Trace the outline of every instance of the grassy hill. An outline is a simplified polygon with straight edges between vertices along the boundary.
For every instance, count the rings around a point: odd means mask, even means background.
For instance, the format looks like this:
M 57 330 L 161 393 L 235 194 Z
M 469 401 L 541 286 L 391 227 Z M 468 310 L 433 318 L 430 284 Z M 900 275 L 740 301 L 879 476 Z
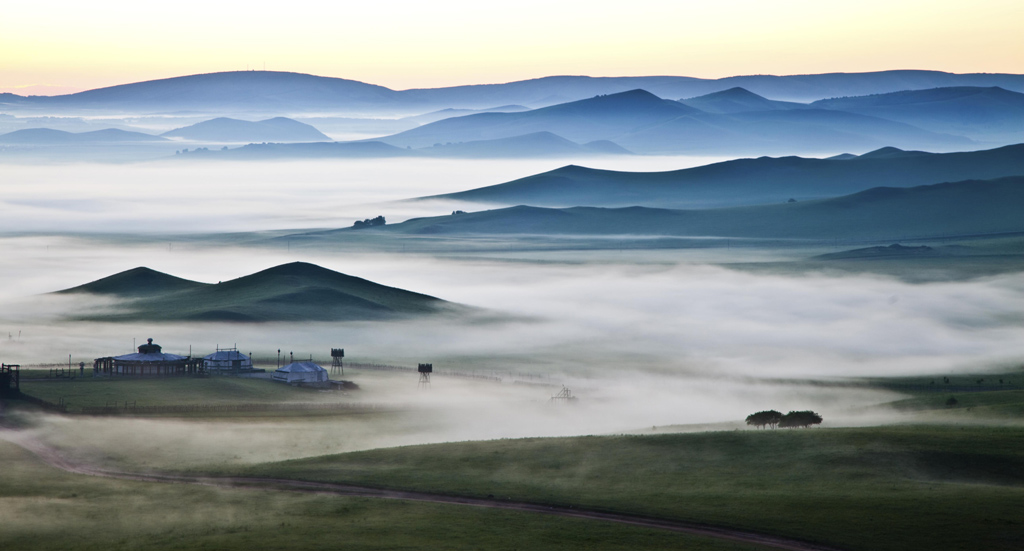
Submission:
M 387 226 L 381 230 L 417 234 L 497 234 L 711 236 L 744 238 L 896 240 L 914 237 L 959 236 L 1024 232 L 1024 218 L 1020 214 L 1024 201 L 1024 176 L 982 181 L 975 180 L 904 188 L 879 187 L 842 197 L 756 206 L 693 210 L 678 210 L 637 207 L 614 208 L 576 207 L 561 209 L 520 206 L 501 209 L 410 220 L 400 224 Z
M 244 474 L 337 482 L 540 503 L 630 513 L 756 530 L 798 538 L 851 550 L 1016 550 L 1024 534 L 1018 505 L 1024 498 L 1024 458 L 1019 445 L 1023 429 L 962 426 L 903 426 L 850 429 L 771 430 L 635 436 L 530 439 L 458 443 L 385 449 L 267 464 L 247 469 Z
M 505 183 L 460 192 L 429 197 L 482 203 L 562 207 L 575 206 L 639 206 L 685 208 L 745 205 L 839 196 L 881 186 L 903 187 L 971 179 L 990 179 L 1024 174 L 1024 144 L 981 151 L 937 154 L 901 151 L 892 147 L 853 158 L 823 159 L 792 157 L 740 159 L 669 172 L 625 172 L 593 169 L 572 165 Z
M 455 309 L 454 305 L 430 296 L 385 286 L 306 263 L 296 262 L 275 267 L 247 276 L 216 284 L 206 284 L 182 279 L 145 268 L 137 268 L 77 287 L 59 292 L 66 294 L 102 294 L 122 298 L 122 312 L 114 313 L 71 315 L 76 318 L 111 321 L 128 320 L 171 321 L 177 320 L 262 322 L 267 321 L 366 320 L 437 313 Z

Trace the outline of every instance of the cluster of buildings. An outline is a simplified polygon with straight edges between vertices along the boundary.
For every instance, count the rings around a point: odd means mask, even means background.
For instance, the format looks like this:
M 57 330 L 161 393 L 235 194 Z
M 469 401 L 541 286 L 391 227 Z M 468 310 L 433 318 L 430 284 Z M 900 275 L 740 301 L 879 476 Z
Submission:
M 146 343 L 138 346 L 138 352 L 124 355 L 103 357 L 94 360 L 93 370 L 95 376 L 161 377 L 190 376 L 208 374 L 239 374 L 265 372 L 254 368 L 251 357 L 239 352 L 236 348 L 217 348 L 215 352 L 202 357 L 184 356 L 162 352 L 162 347 L 149 338 Z M 329 385 L 330 381 L 327 370 L 311 361 L 292 362 L 277 369 L 271 375 L 271 379 L 282 383 L 293 384 Z

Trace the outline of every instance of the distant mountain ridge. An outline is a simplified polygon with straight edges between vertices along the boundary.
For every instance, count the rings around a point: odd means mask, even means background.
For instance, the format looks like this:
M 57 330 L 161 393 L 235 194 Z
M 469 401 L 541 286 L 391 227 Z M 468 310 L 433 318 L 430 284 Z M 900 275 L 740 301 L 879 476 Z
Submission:
M 550 132 L 576 142 L 599 140 L 611 141 L 633 152 L 651 154 L 768 153 L 846 149 L 868 149 L 887 145 L 945 148 L 968 145 L 970 141 L 960 137 L 929 132 L 906 124 L 861 114 L 784 104 L 774 102 L 740 89 L 733 89 L 714 98 L 695 98 L 691 103 L 722 111 L 710 113 L 691 105 L 661 98 L 645 90 L 634 90 L 575 101 L 519 113 L 483 113 L 441 120 L 376 140 L 400 147 L 422 148 L 437 143 L 498 139 L 538 132 Z
M 122 300 L 119 311 L 98 313 L 72 313 L 76 319 L 111 321 L 239 321 L 244 322 L 295 321 L 379 320 L 458 311 L 458 306 L 430 296 L 378 284 L 303 262 L 296 262 L 278 266 L 222 283 L 208 284 L 183 279 L 143 267 L 125 271 L 87 284 L 57 292 L 56 294 L 95 294 L 116 297 Z
M 22 108 L 66 108 L 157 111 L 190 110 L 219 113 L 234 110 L 281 113 L 315 112 L 325 109 L 349 113 L 395 113 L 418 114 L 426 110 L 447 108 L 482 109 L 500 105 L 523 105 L 539 107 L 636 89 L 644 89 L 665 98 L 691 98 L 738 87 L 774 100 L 807 102 L 828 98 L 956 86 L 998 87 L 1024 93 L 1024 75 L 1004 74 L 957 74 L 934 71 L 899 70 L 863 73 L 840 73 L 778 76 L 756 75 L 709 79 L 678 76 L 619 77 L 554 76 L 516 82 L 396 91 L 385 87 L 352 80 L 288 72 L 240 71 L 191 75 L 113 86 L 68 95 L 23 97 L 12 94 L 0 94 L 0 105 Z
M 47 128 L 31 128 L 14 131 L 0 136 L 0 143 L 34 145 L 84 144 L 97 143 L 154 142 L 166 142 L 164 138 L 147 134 L 111 128 L 102 130 L 75 133 Z
M 616 207 L 637 205 L 651 207 L 694 208 L 748 205 L 786 201 L 790 198 L 800 199 L 834 197 L 880 186 L 905 187 L 971 179 L 991 179 L 1024 174 L 1024 143 L 989 150 L 952 153 L 931 153 L 885 148 L 853 158 L 825 159 L 794 157 L 769 157 L 740 159 L 669 172 L 625 172 L 593 169 L 572 165 L 508 182 L 454 193 L 425 197 L 420 199 L 445 199 L 493 204 L 553 207 L 590 206 Z

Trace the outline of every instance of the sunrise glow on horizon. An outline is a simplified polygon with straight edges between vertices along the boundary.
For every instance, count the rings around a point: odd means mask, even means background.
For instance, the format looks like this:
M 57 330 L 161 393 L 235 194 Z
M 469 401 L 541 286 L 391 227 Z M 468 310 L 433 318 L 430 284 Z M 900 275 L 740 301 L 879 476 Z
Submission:
M 610 4 L 577 1 L 545 2 L 531 0 L 500 6 L 460 0 L 429 3 L 396 1 L 353 7 L 299 1 L 288 3 L 207 3 L 188 0 L 158 5 L 117 0 L 88 3 L 50 2 L 7 6 L 0 24 L 0 92 L 27 94 L 60 93 L 181 75 L 249 69 L 298 72 L 357 80 L 399 89 L 505 82 L 561 74 L 608 76 L 674 75 L 712 78 L 748 74 L 793 74 L 919 69 L 964 73 L 979 72 L 1024 73 L 1024 33 L 1019 32 L 1024 6 L 1019 0 L 981 0 L 975 3 L 866 0 L 855 5 L 794 0 L 771 2 L 736 0 L 714 3 L 644 1 Z

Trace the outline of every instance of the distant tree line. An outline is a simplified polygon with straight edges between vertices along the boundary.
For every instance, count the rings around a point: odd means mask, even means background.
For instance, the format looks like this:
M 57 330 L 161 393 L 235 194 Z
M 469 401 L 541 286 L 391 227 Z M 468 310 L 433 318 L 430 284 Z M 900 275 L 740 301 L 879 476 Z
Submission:
M 384 216 L 378 216 L 371 219 L 367 219 L 360 221 L 358 220 L 354 222 L 353 227 L 357 229 L 378 226 L 383 226 L 387 223 Z
M 746 424 L 752 426 L 764 429 L 769 427 L 773 429 L 778 427 L 785 428 L 793 428 L 800 427 L 804 428 L 822 423 L 823 417 L 812 411 L 791 411 L 784 415 L 780 412 L 773 410 L 757 412 L 746 417 Z

